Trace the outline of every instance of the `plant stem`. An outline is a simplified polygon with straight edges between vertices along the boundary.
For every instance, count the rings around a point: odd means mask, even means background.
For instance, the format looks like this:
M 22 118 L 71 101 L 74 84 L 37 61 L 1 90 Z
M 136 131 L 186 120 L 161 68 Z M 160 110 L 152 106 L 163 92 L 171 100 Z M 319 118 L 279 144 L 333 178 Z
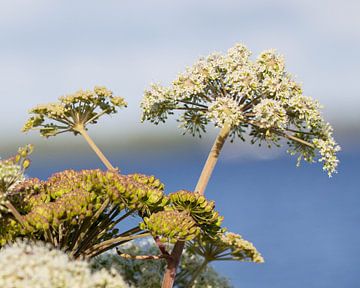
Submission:
M 84 127 L 78 127 L 75 129 L 74 130 L 78 132 L 82 135 L 89 145 L 97 155 L 103 163 L 107 168 L 108 170 L 113 171 L 118 171 L 117 169 L 112 166 L 112 165 L 102 152 L 90 137 L 86 131 Z
M 18 211 L 12 204 L 10 201 L 7 201 L 5 205 L 11 212 L 13 215 L 22 226 L 25 227 L 25 226 L 23 218 Z
M 167 265 L 163 279 L 162 286 L 162 288 L 172 288 L 175 280 L 176 275 L 176 271 L 180 261 L 183 249 L 185 245 L 185 241 L 177 241 L 174 247 L 170 256 L 167 260 Z
M 89 249 L 84 252 L 83 255 L 87 258 L 91 258 L 96 256 L 114 247 L 115 247 L 121 243 L 125 243 L 125 242 L 140 238 L 151 236 L 151 234 L 147 232 L 146 233 L 142 233 L 135 235 L 121 237 L 113 238 L 110 239 L 102 242 L 93 246 Z
M 306 141 L 300 138 L 296 137 L 295 136 L 284 133 L 282 135 L 287 138 L 296 142 L 298 142 L 309 147 L 314 148 L 315 146 L 313 144 Z
M 220 131 L 211 149 L 207 159 L 200 176 L 196 186 L 195 191 L 203 195 L 207 186 L 209 180 L 211 176 L 219 157 L 219 155 L 224 144 L 229 134 L 231 129 L 230 125 L 224 125 L 222 129 Z
M 225 124 L 219 133 L 211 149 L 196 186 L 195 191 L 203 195 L 210 178 L 214 169 L 220 154 L 222 148 L 229 134 L 231 129 L 230 125 Z M 179 264 L 183 249 L 185 245 L 185 241 L 177 241 L 170 256 L 167 260 L 167 265 L 162 284 L 162 288 L 172 288 L 174 283 L 176 274 L 176 270 Z
M 199 266 L 193 274 L 190 281 L 189 282 L 186 287 L 187 288 L 192 288 L 194 283 L 196 279 L 206 267 L 209 261 L 205 258 L 201 265 Z

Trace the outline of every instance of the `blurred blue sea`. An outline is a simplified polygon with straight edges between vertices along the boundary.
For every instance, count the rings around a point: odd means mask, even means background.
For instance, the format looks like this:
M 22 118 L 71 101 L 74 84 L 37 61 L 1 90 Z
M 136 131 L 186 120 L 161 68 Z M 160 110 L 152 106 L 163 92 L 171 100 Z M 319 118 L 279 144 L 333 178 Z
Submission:
M 206 192 L 208 198 L 216 201 L 217 210 L 225 217 L 224 224 L 229 230 L 240 234 L 255 245 L 265 258 L 265 264 L 242 263 L 238 262 L 215 263 L 215 267 L 224 275 L 230 278 L 235 287 L 244 287 L 248 288 L 269 287 L 317 288 L 360 287 L 360 232 L 359 228 L 360 218 L 360 171 L 359 166 L 360 156 L 358 152 L 340 154 L 341 163 L 338 174 L 329 179 L 318 164 L 304 164 L 299 168 L 295 167 L 295 158 L 288 156 L 270 160 L 220 161 Z M 191 151 L 182 150 L 176 154 L 164 151 L 155 151 L 154 153 L 121 155 L 117 153 L 110 153 L 110 157 L 116 165 L 122 168 L 122 173 L 141 173 L 155 175 L 165 183 L 167 193 L 182 189 L 193 189 L 206 155 L 206 151 Z M 65 169 L 85 169 L 102 167 L 96 157 L 91 154 L 75 153 L 68 156 L 57 154 L 42 156 L 37 153 L 33 156 L 33 162 L 28 176 L 45 179 L 53 173 Z

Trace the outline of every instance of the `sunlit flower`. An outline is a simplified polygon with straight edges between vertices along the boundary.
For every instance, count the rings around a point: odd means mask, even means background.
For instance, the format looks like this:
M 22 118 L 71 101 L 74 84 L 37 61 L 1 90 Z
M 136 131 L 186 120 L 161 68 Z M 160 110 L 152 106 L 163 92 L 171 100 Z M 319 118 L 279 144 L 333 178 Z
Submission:
M 120 275 L 114 271 L 110 272 L 104 269 L 93 273 L 89 264 L 84 261 L 70 259 L 68 255 L 59 250 L 53 248 L 40 242 L 36 243 L 31 243 L 17 242 L 0 250 L 0 287 L 4 287 L 21 288 L 26 287 L 30 288 L 34 287 L 41 288 L 57 287 L 66 288 L 124 288 L 128 286 Z
M 57 134 L 70 131 L 76 134 L 79 133 L 79 129 L 84 129 L 87 125 L 96 123 L 101 116 L 105 114 L 109 115 L 117 112 L 117 108 L 125 107 L 128 105 L 122 97 L 113 96 L 113 92 L 102 86 L 96 86 L 93 91 L 89 90 L 80 90 L 73 94 L 67 95 L 59 98 L 59 102 L 42 105 L 40 105 L 30 110 L 30 114 L 33 114 L 23 127 L 24 132 L 34 129 L 39 129 L 42 136 L 48 137 L 57 135 Z
M 115 172 L 96 170 L 84 170 L 80 171 L 66 170 L 52 175 L 46 182 L 35 178 L 27 179 L 20 184 L 16 186 L 16 192 L 22 196 L 14 205 L 22 216 L 22 225 L 17 225 L 9 220 L 1 224 L 0 233 L 0 245 L 13 241 L 17 237 L 30 236 L 51 243 L 55 246 L 73 253 L 74 257 L 91 257 L 99 249 L 106 249 L 106 245 L 99 245 L 110 239 L 119 237 L 117 241 L 123 243 L 132 239 L 140 230 L 138 228 L 126 233 L 126 241 L 121 238 L 126 231 L 119 231 L 115 225 L 134 215 L 144 217 L 161 210 L 167 204 L 168 199 L 163 192 L 163 185 L 156 177 L 139 174 L 121 175 Z M 79 248 L 80 243 L 88 243 Z M 62 239 L 68 239 L 67 243 Z
M 247 135 L 251 143 L 264 143 L 280 146 L 281 139 L 286 139 L 290 148 L 290 153 L 299 155 L 298 159 L 304 159 L 312 163 L 318 154 L 318 161 L 323 162 L 323 168 L 331 175 L 336 172 L 338 161 L 335 155 L 340 149 L 332 137 L 323 133 L 326 123 L 320 113 L 321 106 L 317 101 L 303 95 L 301 87 L 286 70 L 284 58 L 273 50 L 263 51 L 254 61 L 250 59 L 251 52 L 243 45 L 237 44 L 224 54 L 214 53 L 205 58 L 202 58 L 175 79 L 169 87 L 164 87 L 158 84 L 151 86 L 145 93 L 141 105 L 143 112 L 142 120 L 148 120 L 156 124 L 163 122 L 178 109 L 180 126 L 193 135 L 199 135 L 206 131 L 206 126 L 211 122 L 219 127 L 230 126 L 230 136 L 233 140 L 237 136 L 244 140 Z
M 209 261 L 229 260 L 233 260 L 249 262 L 261 263 L 265 262 L 263 258 L 252 243 L 246 240 L 240 235 L 235 233 L 229 232 L 223 232 L 225 233 L 220 233 L 215 237 L 208 237 L 203 234 L 201 234 L 195 239 L 187 244 L 189 252 L 205 257 Z

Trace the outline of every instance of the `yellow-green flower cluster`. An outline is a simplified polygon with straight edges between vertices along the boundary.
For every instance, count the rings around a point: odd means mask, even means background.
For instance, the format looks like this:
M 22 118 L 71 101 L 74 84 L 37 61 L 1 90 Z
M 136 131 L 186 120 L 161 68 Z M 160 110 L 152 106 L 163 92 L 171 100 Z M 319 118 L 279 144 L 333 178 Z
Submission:
M 42 181 L 35 179 L 28 179 L 16 187 L 18 194 L 23 195 L 21 199 L 13 203 L 22 215 L 23 221 L 22 227 L 18 225 L 9 226 L 0 233 L 0 241 L 5 242 L 12 238 L 8 235 L 21 236 L 36 235 L 37 239 L 46 240 L 57 246 L 66 248 L 74 246 L 78 236 L 91 230 L 95 231 L 93 236 L 89 235 L 88 241 L 94 245 L 119 234 L 114 225 L 129 216 L 137 213 L 143 217 L 164 209 L 163 208 L 168 202 L 168 198 L 163 193 L 163 184 L 153 176 L 146 176 L 141 174 L 125 175 L 120 175 L 114 172 L 97 170 L 85 170 L 81 171 L 68 170 L 55 174 L 46 181 Z
M 211 238 L 203 234 L 201 234 L 195 239 L 187 244 L 188 246 L 188 251 L 191 253 L 203 256 L 207 261 L 236 260 L 241 261 L 260 263 L 264 263 L 264 259 L 251 242 L 244 239 L 240 235 L 230 232 L 218 233 L 215 237 Z
M 153 214 L 149 217 L 144 217 L 144 222 L 139 225 L 143 230 L 147 229 L 155 236 L 159 236 L 165 241 L 175 242 L 178 240 L 191 240 L 201 232 L 211 237 L 214 236 L 221 230 L 221 224 L 223 219 L 215 209 L 215 205 L 213 201 L 209 201 L 203 196 L 199 194 L 184 190 L 180 190 L 180 191 L 172 193 L 168 196 L 169 203 L 164 208 L 164 210 Z
M 64 288 L 126 288 L 128 286 L 123 279 L 115 270 L 109 271 L 104 269 L 94 272 L 92 270 L 89 263 L 85 261 L 73 260 L 65 253 L 41 242 L 34 243 L 16 242 L 15 244 L 6 247 L 0 250 L 0 287 L 17 288 L 32 288 L 36 287 L 41 288 L 59 287 Z
M 303 95 L 301 87 L 286 70 L 284 58 L 273 50 L 264 51 L 254 60 L 250 59 L 251 52 L 243 45 L 237 44 L 224 54 L 214 53 L 197 61 L 194 65 L 178 76 L 169 87 L 164 87 L 159 84 L 153 84 L 145 93 L 141 105 L 143 112 L 142 119 L 155 123 L 164 122 L 170 114 L 174 114 L 176 110 L 180 111 L 179 120 L 180 126 L 190 133 L 199 135 L 206 130 L 206 126 L 212 121 L 218 127 L 229 125 L 232 139 L 237 136 L 244 140 L 247 133 L 252 143 L 263 143 L 279 145 L 279 141 L 284 138 L 288 141 L 291 154 L 297 154 L 302 158 L 311 162 L 319 155 L 324 168 L 330 175 L 336 172 L 337 163 L 336 154 L 340 148 L 329 134 L 322 133 L 328 124 L 322 118 L 319 103 L 309 97 Z M 325 149 L 332 157 L 323 157 Z
M 185 212 L 181 212 L 174 210 L 170 210 L 168 211 L 161 211 L 153 214 L 149 217 L 144 217 L 144 222 L 140 224 L 140 228 L 144 230 L 148 229 L 154 236 L 158 236 L 163 241 L 169 241 L 174 243 L 178 240 L 182 240 L 185 241 L 194 239 L 200 232 L 201 230 L 200 228 L 194 220 L 189 214 Z
M 215 209 L 215 204 L 213 201 L 209 201 L 203 196 L 198 193 L 196 193 L 184 190 L 180 190 L 169 195 L 170 202 L 171 204 L 164 209 L 168 209 L 187 212 L 196 222 L 206 234 L 210 235 L 214 235 L 221 229 L 221 225 L 223 218 Z
M 65 132 L 70 131 L 77 134 L 79 128 L 84 128 L 89 124 L 97 123 L 98 119 L 105 114 L 113 114 L 117 112 L 117 108 L 126 107 L 127 105 L 124 99 L 113 95 L 113 92 L 102 86 L 97 86 L 92 90 L 80 90 L 73 94 L 59 97 L 59 102 L 44 105 L 40 105 L 30 110 L 30 113 L 33 114 L 23 127 L 24 132 L 34 129 L 39 129 L 41 134 L 46 137 L 53 136 Z
M 265 261 L 261 255 L 257 250 L 252 243 L 244 239 L 239 235 L 234 233 L 228 232 L 224 232 L 219 239 L 219 246 L 227 247 L 231 250 L 231 254 L 235 260 L 245 261 L 249 261 L 258 263 L 262 263 Z

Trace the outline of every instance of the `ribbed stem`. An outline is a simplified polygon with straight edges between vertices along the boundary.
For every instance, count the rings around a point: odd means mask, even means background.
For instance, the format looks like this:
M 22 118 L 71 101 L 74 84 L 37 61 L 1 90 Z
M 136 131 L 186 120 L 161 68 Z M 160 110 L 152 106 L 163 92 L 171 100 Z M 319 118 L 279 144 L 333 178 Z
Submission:
M 203 195 L 204 193 L 210 178 L 218 160 L 220 153 L 225 142 L 230 132 L 231 126 L 229 125 L 224 125 L 222 129 L 220 131 L 211 149 L 207 159 L 200 176 L 196 186 L 195 191 Z
M 82 135 L 89 145 L 100 159 L 109 171 L 119 171 L 114 167 L 113 167 L 109 160 L 108 160 L 102 152 L 91 138 L 86 131 L 84 127 L 77 127 L 76 130 L 78 132 Z
M 5 205 L 10 211 L 20 224 L 24 227 L 24 222 L 23 218 L 18 211 L 12 204 L 10 201 L 7 201 Z
M 229 134 L 231 129 L 230 125 L 225 124 L 221 130 L 216 138 L 214 143 L 210 151 L 196 186 L 195 191 L 203 195 L 213 171 L 215 167 L 224 144 Z M 175 280 L 177 267 L 180 261 L 181 255 L 185 244 L 186 243 L 182 241 L 178 241 L 175 245 L 171 254 L 172 257 L 168 259 L 167 264 L 166 270 L 163 279 L 162 288 L 172 288 Z

